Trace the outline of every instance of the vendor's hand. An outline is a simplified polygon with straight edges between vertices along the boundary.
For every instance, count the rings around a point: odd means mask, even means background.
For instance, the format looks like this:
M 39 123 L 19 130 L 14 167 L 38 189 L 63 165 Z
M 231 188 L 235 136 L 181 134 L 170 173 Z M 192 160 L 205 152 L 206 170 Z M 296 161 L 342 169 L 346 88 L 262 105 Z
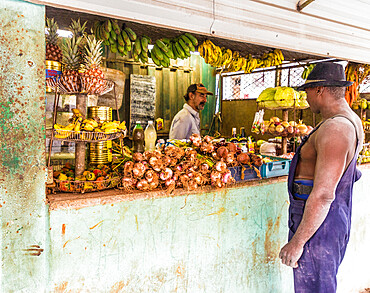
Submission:
M 303 252 L 303 246 L 296 243 L 295 243 L 293 239 L 285 245 L 281 250 L 279 256 L 279 257 L 282 261 L 282 263 L 286 265 L 295 268 L 299 267 L 298 266 L 298 261 L 300 258 Z

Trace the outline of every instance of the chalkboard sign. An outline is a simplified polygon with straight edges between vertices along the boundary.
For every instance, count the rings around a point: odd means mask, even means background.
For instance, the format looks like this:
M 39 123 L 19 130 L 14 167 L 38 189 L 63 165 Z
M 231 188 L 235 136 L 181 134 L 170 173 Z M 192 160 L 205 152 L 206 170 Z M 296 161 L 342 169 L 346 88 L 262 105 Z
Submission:
M 149 120 L 154 121 L 155 115 L 156 84 L 155 77 L 151 76 L 130 74 L 130 116 L 129 135 L 132 135 L 132 131 L 135 126 L 136 121 L 140 121 L 143 128 L 145 128 Z

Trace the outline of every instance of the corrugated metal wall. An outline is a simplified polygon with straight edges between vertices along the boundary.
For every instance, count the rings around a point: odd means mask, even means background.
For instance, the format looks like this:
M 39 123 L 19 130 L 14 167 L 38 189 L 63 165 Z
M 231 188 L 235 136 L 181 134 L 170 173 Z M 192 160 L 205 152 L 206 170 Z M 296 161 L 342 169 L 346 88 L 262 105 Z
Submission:
M 182 108 L 185 101 L 183 97 L 186 92 L 187 88 L 190 84 L 200 82 L 204 84 L 210 92 L 215 92 L 215 68 L 205 63 L 203 58 L 198 55 L 192 55 L 189 59 L 184 60 L 184 64 L 173 62 L 173 66 L 169 68 L 160 68 L 153 65 L 144 65 L 117 58 L 109 58 L 106 63 L 107 67 L 120 70 L 126 74 L 125 91 L 123 105 L 120 110 L 120 114 L 124 118 L 126 122 L 129 122 L 130 97 L 129 90 L 129 83 L 130 74 L 135 74 L 155 76 L 157 85 L 156 88 L 156 113 L 155 118 L 163 118 L 165 128 L 162 134 L 165 136 L 168 132 L 173 118 L 178 111 Z M 208 96 L 208 102 L 201 114 L 201 128 L 207 131 L 210 126 L 212 120 L 215 107 L 215 96 Z

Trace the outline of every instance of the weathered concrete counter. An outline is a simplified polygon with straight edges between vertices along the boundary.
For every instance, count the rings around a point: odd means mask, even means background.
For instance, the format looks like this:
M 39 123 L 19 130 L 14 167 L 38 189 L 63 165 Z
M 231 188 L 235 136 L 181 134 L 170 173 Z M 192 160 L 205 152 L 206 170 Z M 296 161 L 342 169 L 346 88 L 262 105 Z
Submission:
M 129 194 L 115 190 L 110 190 L 103 193 L 49 195 L 49 267 L 49 291 L 115 292 L 231 292 L 293 292 L 292 271 L 281 264 L 277 254 L 287 239 L 287 216 L 288 200 L 286 186 L 286 176 L 274 179 L 246 182 L 222 189 L 205 188 L 197 192 L 176 191 L 169 196 L 165 191 L 144 193 L 136 192 Z M 363 177 L 355 187 L 353 227 L 351 242 L 339 276 L 339 292 L 358 292 L 370 284 L 370 278 L 365 272 L 357 271 L 359 264 L 367 265 L 370 260 L 367 248 L 370 242 L 370 232 L 364 229 L 370 224 L 370 215 L 364 208 L 369 206 L 367 197 L 370 177 L 370 168 L 362 168 Z

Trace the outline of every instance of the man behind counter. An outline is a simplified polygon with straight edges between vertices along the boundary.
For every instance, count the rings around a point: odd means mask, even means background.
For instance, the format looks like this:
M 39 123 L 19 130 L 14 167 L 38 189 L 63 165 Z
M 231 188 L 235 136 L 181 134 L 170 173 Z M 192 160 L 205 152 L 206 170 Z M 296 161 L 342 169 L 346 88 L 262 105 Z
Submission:
M 199 83 L 200 84 L 193 84 L 188 87 L 186 95 L 184 97 L 186 101 L 183 107 L 175 116 L 172 122 L 169 135 L 169 139 L 188 139 L 194 133 L 200 135 L 200 121 L 199 112 L 204 109 L 205 104 L 207 101 L 207 95 L 214 95 L 207 90 L 203 84 Z

